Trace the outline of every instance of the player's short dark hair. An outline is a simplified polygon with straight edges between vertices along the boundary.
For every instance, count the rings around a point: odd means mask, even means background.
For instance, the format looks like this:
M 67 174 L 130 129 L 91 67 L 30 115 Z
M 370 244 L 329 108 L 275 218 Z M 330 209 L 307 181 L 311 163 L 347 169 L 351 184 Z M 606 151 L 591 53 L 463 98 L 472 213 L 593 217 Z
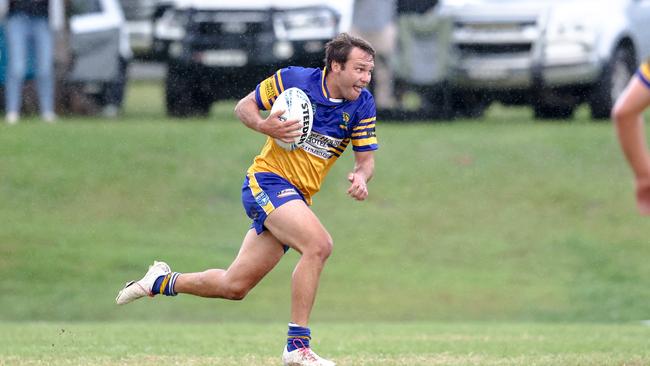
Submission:
M 352 36 L 346 33 L 341 33 L 327 43 L 325 47 L 325 63 L 328 70 L 331 70 L 333 61 L 343 65 L 347 62 L 349 54 L 354 47 L 356 47 L 371 55 L 374 60 L 375 55 L 375 51 L 371 44 L 362 38 Z

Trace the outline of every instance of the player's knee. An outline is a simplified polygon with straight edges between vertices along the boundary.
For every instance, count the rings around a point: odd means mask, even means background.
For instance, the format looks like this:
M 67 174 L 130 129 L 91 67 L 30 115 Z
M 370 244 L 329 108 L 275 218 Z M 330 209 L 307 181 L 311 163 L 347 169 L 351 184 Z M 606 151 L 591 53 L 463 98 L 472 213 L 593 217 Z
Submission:
M 326 236 L 328 237 L 321 238 L 317 240 L 314 240 L 310 246 L 309 254 L 318 258 L 324 262 L 331 255 L 333 248 L 333 242 L 330 236 Z
M 250 290 L 250 287 L 243 284 L 232 284 L 228 289 L 225 294 L 227 299 L 232 300 L 243 300 L 246 296 Z
M 627 120 L 634 116 L 636 112 L 627 107 L 624 103 L 618 103 L 612 108 L 611 115 L 611 119 L 616 123 Z

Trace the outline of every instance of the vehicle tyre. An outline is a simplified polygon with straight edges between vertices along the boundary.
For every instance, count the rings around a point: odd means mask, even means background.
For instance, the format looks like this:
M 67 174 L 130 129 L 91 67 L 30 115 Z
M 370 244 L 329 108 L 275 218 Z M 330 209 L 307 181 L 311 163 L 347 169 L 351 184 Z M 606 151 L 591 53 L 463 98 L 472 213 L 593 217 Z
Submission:
M 190 72 L 182 66 L 170 64 L 168 67 L 167 75 L 165 83 L 166 111 L 168 116 L 181 118 L 190 117 L 194 112 L 194 107 L 192 95 L 192 90 L 193 86 L 191 80 L 194 79 L 190 76 Z
M 453 117 L 458 118 L 471 118 L 469 119 L 481 118 L 488 107 L 490 106 L 491 102 L 486 96 L 481 93 L 464 91 L 452 91 L 451 96 L 451 112 Z
M 535 119 L 544 120 L 549 120 L 553 119 L 558 120 L 563 120 L 570 119 L 573 115 L 576 106 L 572 105 L 553 105 L 540 101 L 533 104 L 534 117 Z
M 633 74 L 636 66 L 633 52 L 629 47 L 621 46 L 616 49 L 612 58 L 604 68 L 600 78 L 594 86 L 589 102 L 591 111 L 591 115 L 593 119 L 609 119 L 611 111 L 619 95 L 622 93 Z

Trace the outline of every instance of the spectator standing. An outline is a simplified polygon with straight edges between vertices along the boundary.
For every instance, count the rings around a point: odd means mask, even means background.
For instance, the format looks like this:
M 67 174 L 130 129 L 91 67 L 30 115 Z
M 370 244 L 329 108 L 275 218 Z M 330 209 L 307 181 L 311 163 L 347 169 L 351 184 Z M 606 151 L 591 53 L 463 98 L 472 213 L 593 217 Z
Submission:
M 40 113 L 44 122 L 52 123 L 56 121 L 54 109 L 54 33 L 62 28 L 64 20 L 63 0 L 3 0 L 0 7 L 6 14 L 6 35 L 8 59 L 5 95 L 6 122 L 13 125 L 19 121 L 22 102 L 22 92 L 28 61 L 28 54 L 32 46 L 35 57 L 35 70 Z
M 396 106 L 394 91 L 394 79 L 391 60 L 395 52 L 397 36 L 396 16 L 397 12 L 397 0 L 354 0 L 354 6 L 351 33 L 364 39 L 374 46 L 376 52 L 375 59 L 375 68 L 373 74 L 373 94 L 378 109 L 390 109 Z
M 114 3 L 109 3 L 110 6 L 106 9 L 108 14 L 120 24 L 123 24 L 120 28 L 119 56 L 118 65 L 118 72 L 116 78 L 112 81 L 108 83 L 104 96 L 104 107 L 102 111 L 102 116 L 110 118 L 116 118 L 123 112 L 123 104 L 126 86 L 128 81 L 128 66 L 133 57 L 133 53 L 131 47 L 126 27 L 125 16 L 119 2 Z

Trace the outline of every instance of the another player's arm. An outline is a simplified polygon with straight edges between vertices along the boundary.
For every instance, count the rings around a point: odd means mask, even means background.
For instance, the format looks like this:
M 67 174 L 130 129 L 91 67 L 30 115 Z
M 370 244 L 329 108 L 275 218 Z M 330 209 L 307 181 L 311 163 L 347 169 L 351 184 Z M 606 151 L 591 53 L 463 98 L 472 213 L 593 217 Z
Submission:
M 374 173 L 374 155 L 373 151 L 366 151 L 360 152 L 354 151 L 355 161 L 353 171 L 348 174 L 348 179 L 351 184 L 347 192 L 354 199 L 361 201 L 368 197 L 368 191 L 367 184 L 371 179 Z
M 290 120 L 283 122 L 278 117 L 285 112 L 280 110 L 268 116 L 267 118 L 263 118 L 255 99 L 255 92 L 253 91 L 239 101 L 235 108 L 235 113 L 242 123 L 251 129 L 269 136 L 275 138 L 279 139 L 285 142 L 292 142 L 296 137 L 300 135 L 300 130 L 301 126 L 298 120 Z

